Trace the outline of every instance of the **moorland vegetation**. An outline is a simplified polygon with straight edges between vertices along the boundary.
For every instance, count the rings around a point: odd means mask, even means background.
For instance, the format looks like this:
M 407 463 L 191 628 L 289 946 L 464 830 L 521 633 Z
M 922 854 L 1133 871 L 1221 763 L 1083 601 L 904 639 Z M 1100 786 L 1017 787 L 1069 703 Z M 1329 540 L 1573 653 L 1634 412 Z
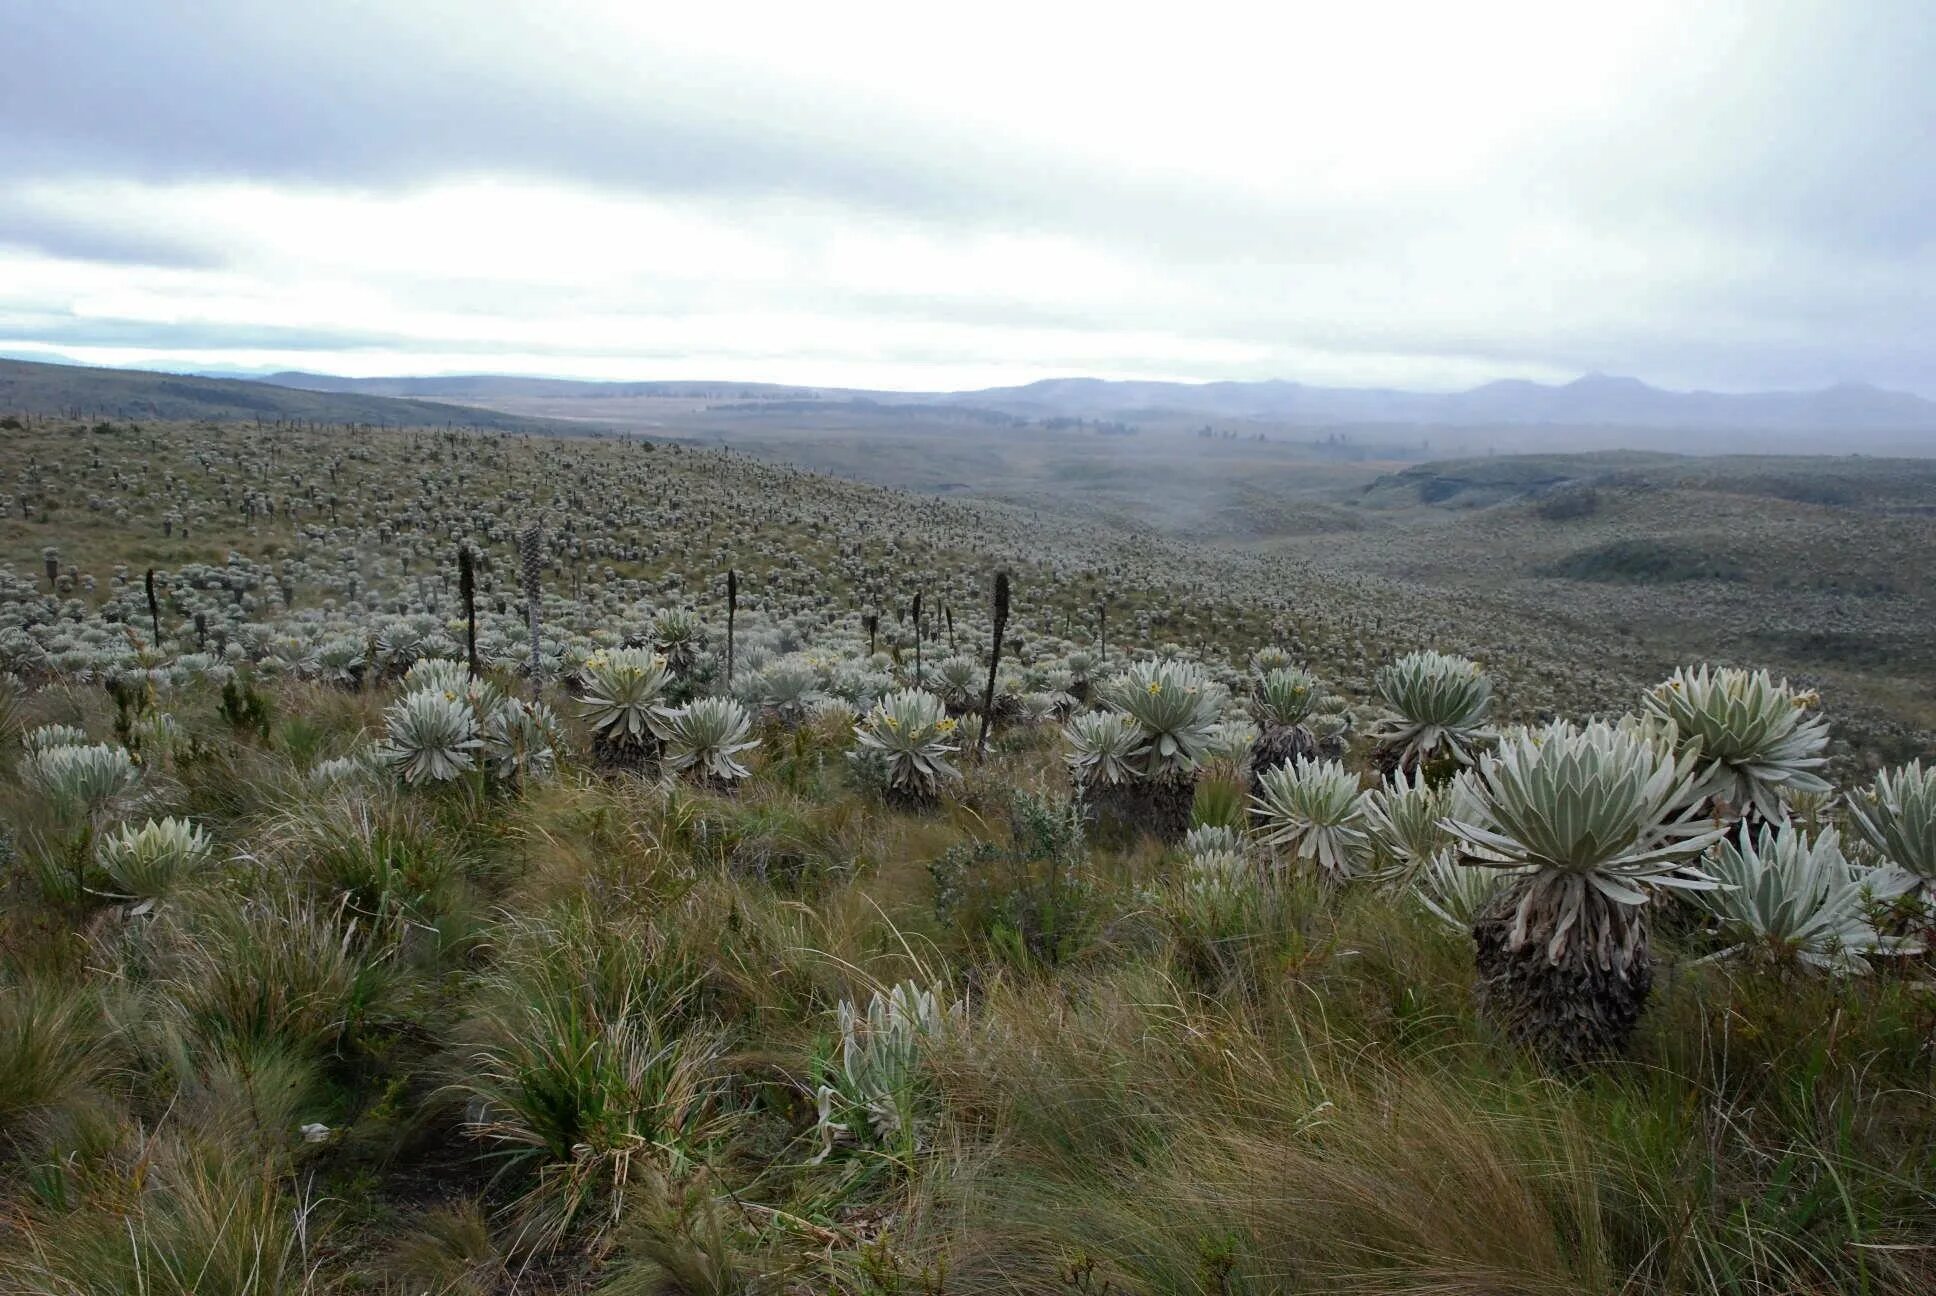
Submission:
M 0 1292 L 206 1292 L 1919 1293 L 1936 1284 L 1936 1006 L 1929 953 L 1936 874 L 1936 766 L 1886 749 L 1805 680 L 1698 660 L 1645 679 L 1580 628 L 1550 632 L 1265 553 L 1235 553 L 985 501 L 915 497 L 706 450 L 572 438 L 41 422 L 6 443 L 0 697 Z

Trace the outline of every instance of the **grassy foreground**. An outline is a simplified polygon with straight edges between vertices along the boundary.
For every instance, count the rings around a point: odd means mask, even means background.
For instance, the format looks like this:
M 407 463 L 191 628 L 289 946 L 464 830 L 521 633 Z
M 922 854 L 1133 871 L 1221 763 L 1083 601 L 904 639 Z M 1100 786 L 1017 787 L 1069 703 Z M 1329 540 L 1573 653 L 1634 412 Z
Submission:
M 127 892 L 101 869 L 95 838 L 17 780 L 19 733 L 54 722 L 113 736 L 116 708 L 102 689 L 52 684 L 17 703 L 0 750 L 8 883 L 0 918 L 0 1292 L 472 1292 L 1237 1293 L 1926 1292 L 1936 1288 L 1936 1007 L 1922 959 L 1879 959 L 1871 975 L 1837 979 L 1695 960 L 1701 934 L 1669 908 L 1654 923 L 1658 986 L 1628 1060 L 1558 1078 L 1492 1035 L 1471 1007 L 1472 940 L 1389 890 L 1285 878 L 1214 898 L 1186 884 L 1178 855 L 1147 840 L 1088 840 L 1070 818 L 1056 726 L 1014 726 L 937 811 L 896 811 L 855 783 L 847 724 L 768 727 L 735 793 L 595 769 L 575 731 L 553 776 L 516 785 L 320 782 L 306 773 L 379 729 L 389 690 L 350 692 L 290 680 L 265 686 L 256 708 L 198 682 L 167 698 L 171 729 L 145 742 L 136 818 L 186 817 L 212 836 L 201 866 Z M 905 1049 L 843 1049 L 843 1017 L 907 982 L 933 995 Z M 1200 813 L 1227 816 L 1228 770 L 1199 787 Z M 912 1011 L 912 991 L 874 1005 Z

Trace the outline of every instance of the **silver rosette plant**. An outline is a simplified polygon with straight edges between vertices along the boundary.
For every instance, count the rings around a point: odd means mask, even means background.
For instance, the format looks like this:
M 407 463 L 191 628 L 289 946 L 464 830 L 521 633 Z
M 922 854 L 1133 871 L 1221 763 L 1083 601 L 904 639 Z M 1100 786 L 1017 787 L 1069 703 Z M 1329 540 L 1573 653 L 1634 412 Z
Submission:
M 1562 1064 L 1620 1053 L 1634 1029 L 1652 985 L 1645 908 L 1655 888 L 1700 889 L 1715 885 L 1691 866 L 1722 831 L 1700 815 L 1696 751 L 1674 752 L 1643 725 L 1594 722 L 1581 727 L 1565 722 L 1511 734 L 1479 762 L 1471 787 L 1478 814 L 1445 822 L 1468 861 L 1522 874 L 1500 892 L 1475 924 L 1480 1006 L 1513 1037 Z

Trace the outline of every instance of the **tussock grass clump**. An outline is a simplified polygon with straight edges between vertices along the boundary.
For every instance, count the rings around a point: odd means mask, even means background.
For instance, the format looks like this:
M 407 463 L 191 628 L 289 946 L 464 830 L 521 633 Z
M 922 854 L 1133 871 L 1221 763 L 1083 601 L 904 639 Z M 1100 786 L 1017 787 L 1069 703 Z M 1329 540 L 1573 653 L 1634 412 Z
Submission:
M 635 1160 L 683 1174 L 730 1128 L 722 1107 L 726 1034 L 704 1016 L 692 971 L 649 924 L 607 925 L 581 907 L 520 920 L 506 934 L 507 945 L 476 995 L 477 1008 L 458 1034 L 450 1092 L 465 1101 L 465 1129 L 522 1182 L 527 1220 L 548 1243 L 561 1238 L 591 1210 L 606 1214 L 608 1224 L 622 1216 Z
M 315 796 L 298 811 L 286 811 L 265 823 L 260 836 L 274 865 L 290 880 L 306 883 L 320 904 L 340 907 L 341 919 L 357 926 L 365 939 L 393 942 L 406 957 L 459 958 L 478 938 L 484 919 L 481 889 L 487 872 L 461 828 L 454 828 L 430 809 L 383 789 L 340 789 Z
M 0 1241 L 9 1256 L 7 1290 L 38 1296 L 64 1296 L 76 1292 L 158 1293 L 167 1296 L 260 1296 L 264 1293 L 323 1291 L 333 1286 L 323 1267 L 329 1248 L 327 1204 L 295 1193 L 275 1163 L 254 1164 L 198 1140 L 156 1136 L 133 1139 L 85 1188 L 87 1200 L 37 1201 L 18 1217 L 0 1225 Z
M 356 1048 L 390 1011 L 397 983 L 394 943 L 360 922 L 343 901 L 331 904 L 279 890 L 259 899 L 227 892 L 206 895 L 192 910 L 164 914 L 156 938 L 157 988 L 191 1040 L 213 1047 L 277 1045 L 299 1055 L 321 1057 Z
M 96 1107 L 103 1099 L 117 1062 L 97 996 L 88 990 L 37 978 L 0 985 L 0 1147 L 12 1147 L 57 1123 Z

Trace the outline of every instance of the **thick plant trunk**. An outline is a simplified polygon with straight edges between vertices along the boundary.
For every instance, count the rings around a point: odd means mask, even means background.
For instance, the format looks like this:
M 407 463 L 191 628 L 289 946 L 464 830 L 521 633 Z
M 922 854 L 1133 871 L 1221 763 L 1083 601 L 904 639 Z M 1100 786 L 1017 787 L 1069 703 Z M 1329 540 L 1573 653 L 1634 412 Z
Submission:
M 1309 729 L 1301 725 L 1277 725 L 1266 728 L 1251 748 L 1248 760 L 1249 777 L 1253 786 L 1264 773 L 1289 764 L 1295 759 L 1314 760 L 1318 758 L 1318 744 Z
M 686 782 L 692 786 L 708 793 L 728 798 L 737 798 L 742 790 L 742 780 L 688 770 L 683 776 Z
M 1132 826 L 1167 844 L 1179 844 L 1187 834 L 1193 822 L 1196 775 L 1151 777 L 1129 786 Z
M 1409 759 L 1404 745 L 1396 742 L 1380 743 L 1370 754 L 1369 763 L 1384 781 L 1388 782 L 1400 774 L 1409 774 L 1417 765 L 1416 759 Z
M 623 737 L 614 739 L 602 733 L 594 735 L 592 745 L 595 761 L 602 769 L 648 773 L 657 767 L 663 746 L 657 736 L 648 732 L 636 738 Z
M 1451 748 L 1442 745 L 1422 757 L 1416 753 L 1407 753 L 1403 744 L 1394 742 L 1378 745 L 1370 754 L 1370 764 L 1383 780 L 1389 781 L 1401 775 L 1419 774 L 1434 787 L 1444 786 L 1464 768 Z
M 1093 783 L 1079 788 L 1083 809 L 1083 819 L 1087 828 L 1104 832 L 1128 833 L 1134 831 L 1136 790 L 1132 784 Z
M 1560 1068 L 1571 1068 L 1624 1053 L 1651 991 L 1652 971 L 1643 908 L 1614 904 L 1591 892 L 1580 923 L 1556 963 L 1548 958 L 1549 933 L 1535 925 L 1517 950 L 1511 944 L 1515 912 L 1529 882 L 1499 889 L 1474 924 L 1477 977 L 1475 996 L 1479 1011 L 1515 1041 Z M 1610 956 L 1605 958 L 1589 934 L 1611 926 Z
M 1001 693 L 995 696 L 992 703 L 992 720 L 995 726 L 1010 727 L 1019 723 L 1022 718 L 1021 700 L 1013 694 Z
M 1093 830 L 1130 836 L 1147 833 L 1168 844 L 1180 843 L 1193 825 L 1197 775 L 1193 774 L 1117 783 L 1095 783 L 1079 786 L 1085 826 Z
M 941 802 L 937 792 L 924 789 L 914 785 L 898 785 L 890 784 L 882 791 L 883 799 L 890 807 L 909 813 L 926 813 L 937 809 Z

